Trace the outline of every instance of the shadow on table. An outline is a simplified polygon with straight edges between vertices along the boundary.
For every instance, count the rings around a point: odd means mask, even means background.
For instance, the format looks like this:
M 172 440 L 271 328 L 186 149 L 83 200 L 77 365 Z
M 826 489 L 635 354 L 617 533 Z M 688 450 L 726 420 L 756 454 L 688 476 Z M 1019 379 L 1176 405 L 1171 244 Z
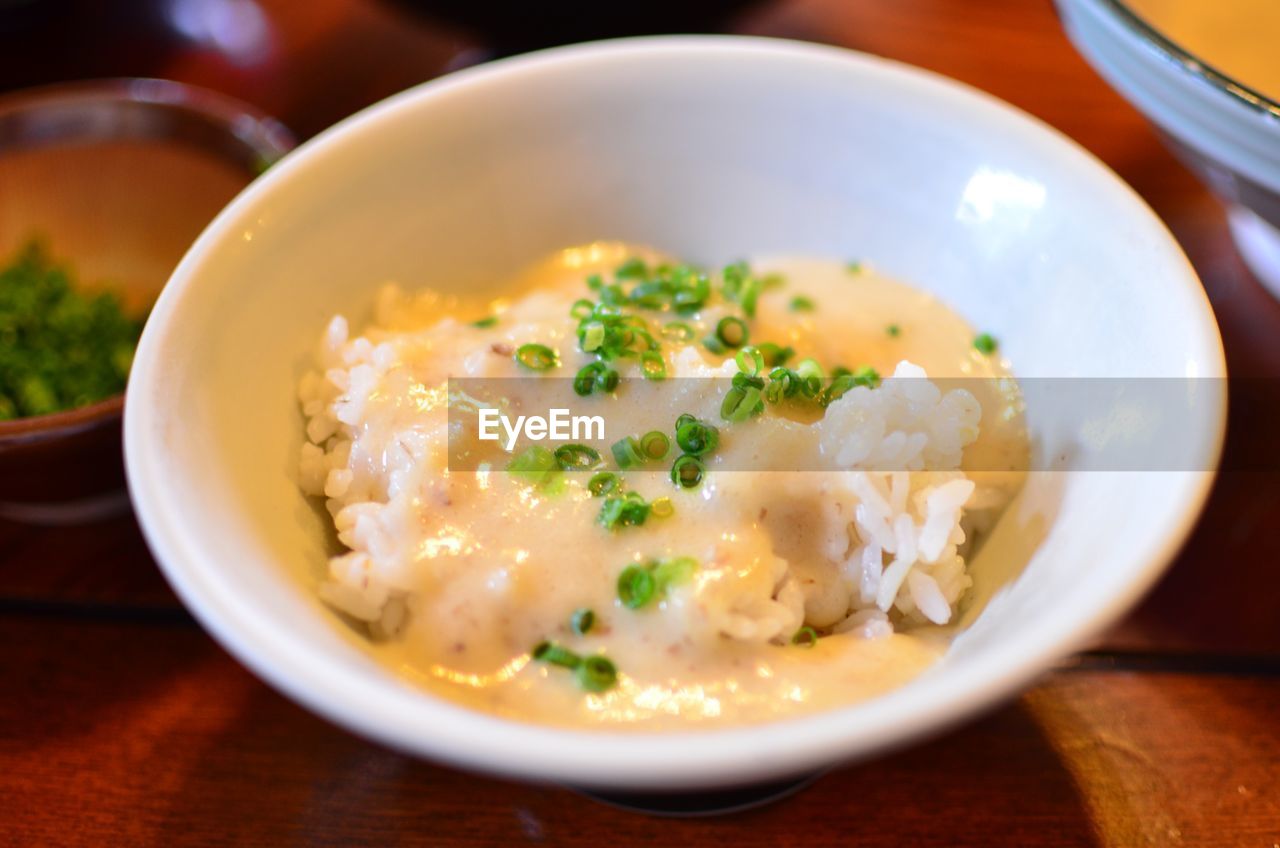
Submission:
M 830 773 L 799 794 L 762 809 L 720 818 L 662 819 L 616 810 L 561 788 L 522 785 L 450 771 L 395 754 L 337 731 L 259 686 L 219 735 L 204 740 L 181 785 L 169 794 L 156 832 L 197 842 L 330 845 L 372 844 L 485 845 L 529 844 L 578 845 L 665 844 L 679 846 L 721 843 L 736 846 L 775 844 L 886 846 L 916 845 L 1093 845 L 1097 842 L 1086 808 L 1071 777 L 1031 714 L 1023 706 L 1011 706 L 959 733 L 865 765 Z

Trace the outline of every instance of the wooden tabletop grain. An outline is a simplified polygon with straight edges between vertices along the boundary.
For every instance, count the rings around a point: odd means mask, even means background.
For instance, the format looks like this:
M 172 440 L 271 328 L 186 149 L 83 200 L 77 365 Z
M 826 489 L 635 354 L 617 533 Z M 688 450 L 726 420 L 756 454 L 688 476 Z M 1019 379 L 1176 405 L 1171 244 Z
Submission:
M 1220 477 L 1199 528 L 1158 589 L 1091 651 L 1061 665 L 1015 702 L 944 736 L 867 764 L 831 772 L 784 801 L 729 817 L 663 820 L 614 809 L 563 788 L 519 785 L 461 773 L 401 756 L 352 736 L 295 706 L 241 668 L 194 623 L 165 585 L 131 517 L 54 531 L 0 522 L 0 845 L 671 845 L 1280 846 L 1280 567 L 1270 533 L 1280 522 L 1280 474 L 1234 471 Z M 1144 196 L 1181 242 L 1202 277 L 1221 326 L 1232 373 L 1260 377 L 1280 377 L 1280 305 L 1266 295 L 1231 248 L 1221 207 L 1167 151 L 1144 120 L 1094 74 L 1069 46 L 1047 0 L 784 0 L 761 3 L 725 22 L 724 29 L 839 44 L 929 68 L 989 91 L 1065 132 L 1102 159 Z M 262 1 L 269 51 L 229 57 L 222 45 L 185 41 L 77 57 L 48 73 L 149 73 L 206 84 L 258 103 L 306 135 L 399 88 L 489 56 L 481 36 L 448 22 L 427 22 L 364 0 Z M 1269 437 L 1270 425 L 1234 403 L 1228 451 Z M 31 64 L 48 57 L 36 43 Z

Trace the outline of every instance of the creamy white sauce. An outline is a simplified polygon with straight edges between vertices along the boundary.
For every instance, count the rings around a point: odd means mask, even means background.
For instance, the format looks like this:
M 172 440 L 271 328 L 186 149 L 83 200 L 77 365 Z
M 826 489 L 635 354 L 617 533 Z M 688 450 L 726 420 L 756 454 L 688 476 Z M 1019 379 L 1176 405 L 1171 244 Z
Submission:
M 963 603 L 965 535 L 947 519 L 965 502 L 967 528 L 988 526 L 1021 483 L 1028 453 L 1016 389 L 1000 359 L 973 350 L 973 329 L 936 299 L 865 270 L 854 275 L 838 263 L 797 260 L 760 261 L 755 270 L 781 272 L 787 284 L 761 294 L 751 340 L 783 343 L 826 364 L 870 365 L 887 377 L 906 359 L 933 377 L 974 377 L 960 393 L 943 384 L 933 400 L 980 421 L 962 451 L 933 446 L 940 472 L 862 473 L 875 465 L 874 455 L 843 471 L 744 470 L 765 449 L 774 468 L 810 467 L 845 450 L 844 422 L 860 422 L 878 402 L 891 411 L 893 394 L 919 391 L 924 380 L 911 380 L 832 408 L 822 423 L 769 414 L 740 426 L 718 420 L 721 392 L 709 381 L 626 384 L 631 403 L 595 399 L 611 411 L 606 443 L 654 428 L 669 430 L 678 413 L 689 411 L 720 427 L 721 440 L 701 489 L 677 491 L 666 476 L 674 453 L 650 471 L 627 472 L 627 486 L 647 498 L 671 497 L 675 515 L 610 533 L 595 522 L 600 506 L 576 477 L 542 488 L 500 471 L 451 470 L 447 442 L 447 377 L 529 377 L 512 360 L 511 349 L 530 341 L 557 348 L 562 364 L 553 375 L 569 378 L 591 358 L 578 351 L 570 304 L 590 293 L 582 283 L 588 273 L 610 271 L 635 250 L 622 245 L 594 245 L 562 252 L 512 283 L 510 296 L 498 304 L 384 294 L 363 341 L 337 321 L 319 355 L 328 372 L 306 378 L 301 391 L 310 442 L 302 462 L 303 488 L 327 495 L 341 539 L 356 551 L 336 558 L 319 590 L 333 605 L 371 623 L 370 651 L 405 676 L 450 700 L 517 719 L 570 726 L 677 728 L 694 723 L 743 724 L 807 712 L 874 696 L 917 676 L 945 650 L 949 631 L 935 625 Z M 629 610 L 617 600 L 618 571 L 629 564 L 679 555 L 701 563 L 693 577 L 642 610 Z M 618 684 L 604 693 L 583 693 L 567 670 L 530 660 L 531 646 L 548 639 L 583 655 L 604 654 L 619 670 Z M 909 528 L 896 556 L 907 566 L 905 544 L 919 562 L 894 577 L 893 558 L 866 540 L 879 499 Z M 736 367 L 694 345 L 666 345 L 664 355 L 672 376 L 731 375 Z M 472 462 L 489 459 L 500 470 L 507 456 L 498 445 L 453 433 Z M 838 631 L 809 648 L 788 644 L 793 633 L 804 623 Z M 595 610 L 597 625 L 585 637 L 570 632 L 569 617 L 579 607 Z M 715 308 L 691 319 L 702 336 L 728 308 Z M 789 309 L 798 294 L 816 303 L 811 313 Z M 468 322 L 496 312 L 497 324 L 479 329 Z M 929 536 L 930 514 L 944 531 Z M 547 405 L 545 392 L 524 399 Z

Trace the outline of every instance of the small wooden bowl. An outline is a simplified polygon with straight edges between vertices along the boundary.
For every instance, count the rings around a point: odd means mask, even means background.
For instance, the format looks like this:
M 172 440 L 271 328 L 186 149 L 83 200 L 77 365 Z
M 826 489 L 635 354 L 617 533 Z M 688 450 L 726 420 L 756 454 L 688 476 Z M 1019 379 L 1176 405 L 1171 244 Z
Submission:
M 77 287 L 114 289 L 129 310 L 145 312 L 194 238 L 230 200 L 265 168 L 293 147 L 293 137 L 279 122 L 221 94 L 162 80 L 129 79 L 63 84 L 0 96 L 0 263 L 7 263 L 26 242 L 39 238 L 55 261 L 71 269 Z M 0 518 L 52 523 L 83 521 L 121 510 L 125 504 L 120 428 L 123 394 L 87 406 L 52 414 L 0 422 Z

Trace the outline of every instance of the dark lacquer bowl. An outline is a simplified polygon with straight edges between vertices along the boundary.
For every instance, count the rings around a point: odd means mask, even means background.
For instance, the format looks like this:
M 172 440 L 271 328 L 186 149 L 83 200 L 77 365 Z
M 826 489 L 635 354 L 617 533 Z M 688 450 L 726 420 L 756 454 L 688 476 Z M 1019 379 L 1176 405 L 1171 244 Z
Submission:
M 267 166 L 293 147 L 292 137 L 280 123 L 220 94 L 162 80 L 129 79 L 62 84 L 0 96 L 0 262 L 7 264 L 27 242 L 38 239 L 55 261 L 71 270 L 76 285 L 114 289 L 130 312 L 145 313 L 188 246 L 216 213 Z M 125 507 L 120 427 L 123 393 L 77 409 L 0 422 L 0 518 L 47 523 L 85 521 Z

